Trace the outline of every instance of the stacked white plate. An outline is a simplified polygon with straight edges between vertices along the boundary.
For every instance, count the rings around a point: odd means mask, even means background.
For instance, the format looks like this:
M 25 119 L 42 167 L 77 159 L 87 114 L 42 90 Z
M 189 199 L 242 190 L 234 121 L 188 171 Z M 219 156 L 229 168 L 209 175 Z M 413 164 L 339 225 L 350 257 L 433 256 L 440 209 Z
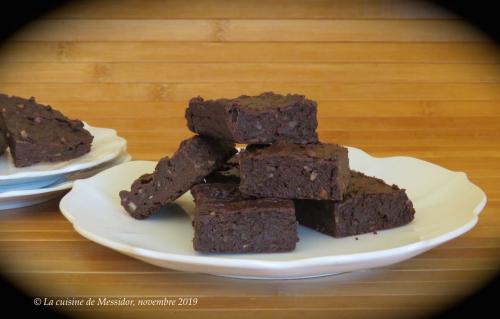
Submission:
M 0 210 L 29 206 L 47 201 L 60 195 L 72 187 L 75 180 L 90 177 L 103 170 L 131 160 L 131 156 L 127 152 L 127 143 L 125 139 L 118 136 L 116 130 L 105 128 L 98 128 L 85 124 L 85 128 L 94 136 L 91 151 L 85 155 L 69 161 L 53 163 L 43 163 L 21 168 L 15 167 L 9 149 L 0 157 Z

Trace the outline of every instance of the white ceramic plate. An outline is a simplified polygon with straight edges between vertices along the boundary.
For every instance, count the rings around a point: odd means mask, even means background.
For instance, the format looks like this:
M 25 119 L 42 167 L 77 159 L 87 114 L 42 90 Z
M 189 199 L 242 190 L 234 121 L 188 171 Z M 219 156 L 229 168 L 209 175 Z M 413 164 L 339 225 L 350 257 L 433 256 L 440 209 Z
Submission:
M 60 195 L 72 187 L 75 180 L 80 179 L 87 178 L 99 172 L 111 167 L 130 161 L 132 157 L 124 150 L 117 158 L 94 167 L 65 176 L 61 177 L 53 183 L 45 187 L 39 188 L 16 190 L 12 190 L 0 193 L 0 210 L 4 210 L 30 206 L 38 204 L 52 199 Z
M 14 182 L 10 184 L 0 184 L 0 194 L 6 192 L 20 190 L 30 190 L 34 189 L 47 187 L 56 183 L 60 181 L 64 177 L 61 175 L 56 175 L 54 176 L 38 177 L 38 178 L 27 180 L 21 183 L 16 183 Z
M 42 163 L 22 168 L 15 167 L 12 160 L 9 149 L 0 157 L 0 186 L 10 186 L 18 184 L 38 183 L 40 187 L 45 186 L 50 184 L 63 175 L 97 166 L 118 156 L 126 145 L 126 140 L 118 136 L 115 130 L 106 128 L 98 128 L 90 126 L 86 124 L 85 127 L 94 137 L 90 152 L 82 156 L 69 161 L 53 163 Z
M 142 221 L 130 218 L 120 205 L 118 191 L 129 188 L 132 181 L 141 174 L 153 171 L 156 162 L 135 161 L 123 164 L 102 172 L 88 179 L 75 182 L 74 187 L 60 202 L 60 208 L 65 217 L 73 223 L 75 229 L 86 238 L 130 256 L 161 267 L 226 276 L 253 278 L 296 278 L 318 276 L 389 265 L 410 258 L 458 236 L 471 229 L 476 223 L 480 212 L 486 204 L 486 197 L 483 191 L 469 181 L 464 173 L 451 171 L 436 165 L 415 158 L 401 157 L 375 158 L 356 148 L 348 148 L 351 168 L 396 184 L 406 189 L 416 209 L 415 221 L 403 227 L 359 236 L 336 239 L 301 226 L 299 230 L 300 241 L 294 252 L 271 254 L 199 254 L 192 249 L 193 231 L 189 214 L 194 206 L 191 195 L 186 194 L 176 201 L 177 205 L 164 208 L 164 212 Z

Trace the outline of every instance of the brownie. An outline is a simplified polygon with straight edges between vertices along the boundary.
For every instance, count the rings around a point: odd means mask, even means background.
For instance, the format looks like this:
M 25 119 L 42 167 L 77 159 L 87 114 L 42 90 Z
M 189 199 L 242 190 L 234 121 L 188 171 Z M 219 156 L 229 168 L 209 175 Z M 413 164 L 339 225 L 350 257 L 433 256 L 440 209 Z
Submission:
M 131 216 L 137 219 L 143 219 L 160 210 L 161 207 L 172 202 L 184 193 L 189 190 L 192 185 L 202 182 L 205 177 L 217 169 L 228 159 L 236 153 L 234 144 L 205 137 L 195 136 L 180 143 L 180 147 L 171 158 L 167 157 L 162 158 L 158 163 L 153 173 L 143 175 L 133 182 L 130 191 L 122 191 L 119 193 L 122 205 Z
M 294 204 L 292 200 L 274 199 L 258 199 L 250 197 L 239 192 L 238 184 L 233 182 L 209 183 L 195 185 L 191 191 L 195 200 L 196 206 L 193 219 L 194 233 L 193 246 L 196 251 L 208 253 L 262 253 L 285 252 L 294 250 L 299 239 L 297 230 L 298 226 L 295 215 Z
M 189 129 L 198 134 L 245 144 L 259 143 L 268 144 L 281 140 L 299 144 L 314 143 L 318 141 L 316 130 L 317 126 L 317 103 L 301 95 L 293 94 L 283 95 L 267 92 L 256 96 L 249 96 L 243 95 L 237 98 L 230 99 L 205 100 L 200 97 L 192 98 L 185 113 Z
M 341 200 L 349 181 L 349 171 L 348 152 L 346 148 L 335 144 L 312 144 L 302 145 L 283 143 L 275 143 L 269 146 L 250 146 L 240 153 L 240 174 L 241 180 L 240 189 L 243 193 L 257 197 L 300 199 L 335 200 Z
M 352 171 L 350 183 L 342 201 L 295 200 L 297 218 L 299 223 L 323 233 L 335 237 L 344 237 L 397 227 L 407 224 L 413 220 L 415 212 L 413 205 L 406 194 L 405 190 L 393 185 L 388 185 L 381 179 L 370 177 L 358 172 Z
M 0 130 L 4 132 L 15 166 L 23 167 L 42 162 L 56 162 L 68 160 L 82 156 L 90 151 L 93 137 L 84 127 L 83 121 L 70 119 L 50 106 L 42 105 L 36 102 L 34 98 L 26 99 L 0 94 Z

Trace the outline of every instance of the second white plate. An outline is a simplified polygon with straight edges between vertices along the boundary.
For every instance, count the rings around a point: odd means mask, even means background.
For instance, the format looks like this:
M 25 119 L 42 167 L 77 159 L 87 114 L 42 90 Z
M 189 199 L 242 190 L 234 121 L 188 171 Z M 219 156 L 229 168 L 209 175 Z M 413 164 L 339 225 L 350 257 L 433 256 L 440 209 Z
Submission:
M 71 189 L 75 180 L 87 178 L 99 172 L 111 167 L 130 161 L 132 156 L 125 151 L 117 157 L 117 158 L 92 168 L 74 173 L 68 176 L 61 177 L 56 181 L 42 188 L 22 189 L 17 189 L 4 192 L 0 192 L 0 210 L 4 210 L 30 206 L 45 202 L 61 195 L 67 190 Z

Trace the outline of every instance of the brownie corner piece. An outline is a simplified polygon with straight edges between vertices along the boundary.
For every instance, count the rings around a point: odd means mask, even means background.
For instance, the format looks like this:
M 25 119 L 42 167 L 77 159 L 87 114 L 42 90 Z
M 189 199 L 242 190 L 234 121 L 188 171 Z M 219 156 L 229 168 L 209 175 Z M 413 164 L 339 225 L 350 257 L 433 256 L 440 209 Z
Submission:
M 130 191 L 124 190 L 119 193 L 122 207 L 133 217 L 139 219 L 145 218 L 159 211 L 161 207 L 175 200 L 191 188 L 194 184 L 202 182 L 205 177 L 217 169 L 236 153 L 233 143 L 213 139 L 197 135 L 181 142 L 179 148 L 171 158 L 167 157 L 162 158 L 157 164 L 153 173 L 143 175 L 134 181 Z
M 271 92 L 266 92 L 256 96 L 249 96 L 243 95 L 237 98 L 230 99 L 205 100 L 201 97 L 191 98 L 186 114 L 189 129 L 196 133 L 245 144 L 260 143 L 272 143 L 280 140 L 301 144 L 314 143 L 319 140 L 316 132 L 317 124 L 317 102 L 307 99 L 303 95 L 293 94 L 282 95 Z
M 358 172 L 352 171 L 350 184 L 343 200 L 337 201 L 295 200 L 296 215 L 300 224 L 334 237 L 345 237 L 403 226 L 414 220 L 415 210 L 411 201 L 404 190 L 395 185 L 388 185 L 382 180 L 374 177 L 370 177 Z
M 258 199 L 247 196 L 238 191 L 238 183 L 230 182 L 217 183 L 207 183 L 195 185 L 191 190 L 196 204 L 193 221 L 194 230 L 193 247 L 196 251 L 206 253 L 262 253 L 285 252 L 294 250 L 298 240 L 297 223 L 293 201 L 280 199 Z
M 241 180 L 240 189 L 243 193 L 258 197 L 264 197 L 298 199 L 333 200 L 341 200 L 350 180 L 348 153 L 346 148 L 336 144 L 324 144 L 320 143 L 314 144 L 300 145 L 285 143 L 276 143 L 269 146 L 255 147 L 249 147 L 239 155 L 240 159 L 240 176 Z
M 79 157 L 91 151 L 93 136 L 85 129 L 82 121 L 69 119 L 60 112 L 47 105 L 38 104 L 34 98 L 27 99 L 0 94 L 0 129 L 4 134 L 16 167 L 23 167 L 42 162 L 55 162 L 64 161 Z

